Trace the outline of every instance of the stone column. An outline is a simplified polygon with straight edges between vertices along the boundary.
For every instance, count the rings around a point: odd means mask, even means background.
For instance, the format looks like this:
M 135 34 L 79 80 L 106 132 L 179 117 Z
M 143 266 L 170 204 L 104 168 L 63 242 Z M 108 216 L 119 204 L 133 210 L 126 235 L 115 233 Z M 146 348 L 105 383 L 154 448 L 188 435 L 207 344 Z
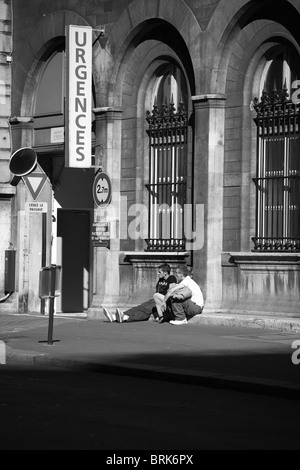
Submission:
M 112 191 L 112 198 L 110 204 L 105 208 L 96 207 L 94 211 L 94 222 L 109 222 L 110 226 L 110 247 L 94 247 L 94 260 L 93 289 L 94 293 L 91 307 L 88 311 L 88 317 L 92 318 L 102 315 L 102 306 L 114 307 L 118 304 L 120 279 L 119 270 L 120 238 L 119 234 L 120 226 L 120 209 L 121 205 L 120 190 L 121 164 L 121 138 L 122 110 L 118 108 L 105 107 L 93 109 L 96 119 L 96 166 L 100 167 L 109 177 L 111 181 Z
M 225 109 L 225 95 L 219 94 L 205 94 L 191 97 L 194 105 L 195 125 L 194 172 L 194 204 L 204 204 L 204 243 L 202 248 L 193 252 L 194 277 L 202 287 L 205 298 L 205 311 L 219 309 L 222 303 L 222 284 L 221 255 L 223 247 L 223 184 L 224 162 L 224 131 Z
M 28 191 L 20 176 L 13 176 L 10 184 L 16 187 L 16 196 L 13 201 L 12 229 L 13 237 L 13 244 L 16 249 L 16 294 L 14 298 L 17 312 L 23 313 L 28 311 L 29 281 L 29 266 L 30 240 L 30 226 L 29 215 L 25 210 L 25 204 L 28 199 Z M 12 149 L 12 153 L 23 147 L 32 147 L 33 135 L 33 117 L 23 117 L 12 117 L 9 121 L 11 128 L 11 136 L 12 140 L 11 145 Z

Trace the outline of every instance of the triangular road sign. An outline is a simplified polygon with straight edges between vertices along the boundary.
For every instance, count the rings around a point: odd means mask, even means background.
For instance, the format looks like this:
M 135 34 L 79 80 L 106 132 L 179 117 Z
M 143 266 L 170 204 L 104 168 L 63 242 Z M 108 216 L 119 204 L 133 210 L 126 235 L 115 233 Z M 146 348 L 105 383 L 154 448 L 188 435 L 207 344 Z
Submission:
M 30 174 L 22 177 L 24 182 L 25 183 L 33 198 L 35 200 L 38 196 L 43 188 L 44 185 L 47 179 L 47 175 L 43 172 L 34 172 Z

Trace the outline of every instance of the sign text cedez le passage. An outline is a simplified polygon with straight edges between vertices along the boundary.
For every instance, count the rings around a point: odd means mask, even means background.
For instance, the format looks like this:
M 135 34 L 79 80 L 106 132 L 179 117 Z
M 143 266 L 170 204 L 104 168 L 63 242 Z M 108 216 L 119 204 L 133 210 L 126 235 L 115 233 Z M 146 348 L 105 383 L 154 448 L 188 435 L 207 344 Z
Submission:
M 32 212 L 47 213 L 48 208 L 48 204 L 45 202 L 26 202 L 25 207 L 26 211 L 28 212 Z

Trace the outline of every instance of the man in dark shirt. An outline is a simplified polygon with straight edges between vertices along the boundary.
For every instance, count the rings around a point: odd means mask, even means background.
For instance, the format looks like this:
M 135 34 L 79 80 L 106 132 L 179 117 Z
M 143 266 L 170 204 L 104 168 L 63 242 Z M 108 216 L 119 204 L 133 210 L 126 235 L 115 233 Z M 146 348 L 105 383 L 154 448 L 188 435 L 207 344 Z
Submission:
M 174 275 L 170 275 L 170 269 L 169 265 L 165 264 L 160 266 L 158 271 L 159 279 L 156 286 L 156 291 L 153 297 L 156 305 L 156 309 L 157 315 L 155 315 L 155 320 L 159 321 L 163 319 L 163 315 L 162 304 L 164 304 L 164 299 L 166 295 L 170 288 L 174 287 L 178 281 Z
M 159 266 L 158 273 L 159 278 L 156 287 L 156 291 L 153 298 L 143 303 L 124 312 L 117 308 L 115 313 L 110 312 L 107 308 L 103 308 L 103 313 L 110 322 L 116 321 L 121 323 L 124 322 L 145 321 L 149 319 L 153 312 L 154 317 L 158 319 L 162 318 L 162 312 L 160 308 L 169 289 L 175 285 L 177 281 L 175 275 L 170 275 L 171 267 L 166 263 Z

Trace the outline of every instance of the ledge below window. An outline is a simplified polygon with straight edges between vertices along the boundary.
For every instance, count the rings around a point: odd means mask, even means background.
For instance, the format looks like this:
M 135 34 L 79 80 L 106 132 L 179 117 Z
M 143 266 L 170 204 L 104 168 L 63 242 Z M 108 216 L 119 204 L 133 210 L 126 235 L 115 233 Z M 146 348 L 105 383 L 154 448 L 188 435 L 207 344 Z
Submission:
M 164 252 L 129 252 L 129 251 L 123 253 L 120 258 L 120 264 L 145 265 L 158 265 L 164 263 L 173 264 L 180 263 L 186 263 L 189 256 L 189 252 L 169 252 L 171 251 Z
M 247 265 L 256 265 L 260 266 L 267 265 L 300 265 L 300 253 L 286 253 L 278 252 L 274 253 L 262 252 L 229 252 L 225 253 L 222 253 L 222 266 L 228 266 L 237 265 L 241 267 Z

